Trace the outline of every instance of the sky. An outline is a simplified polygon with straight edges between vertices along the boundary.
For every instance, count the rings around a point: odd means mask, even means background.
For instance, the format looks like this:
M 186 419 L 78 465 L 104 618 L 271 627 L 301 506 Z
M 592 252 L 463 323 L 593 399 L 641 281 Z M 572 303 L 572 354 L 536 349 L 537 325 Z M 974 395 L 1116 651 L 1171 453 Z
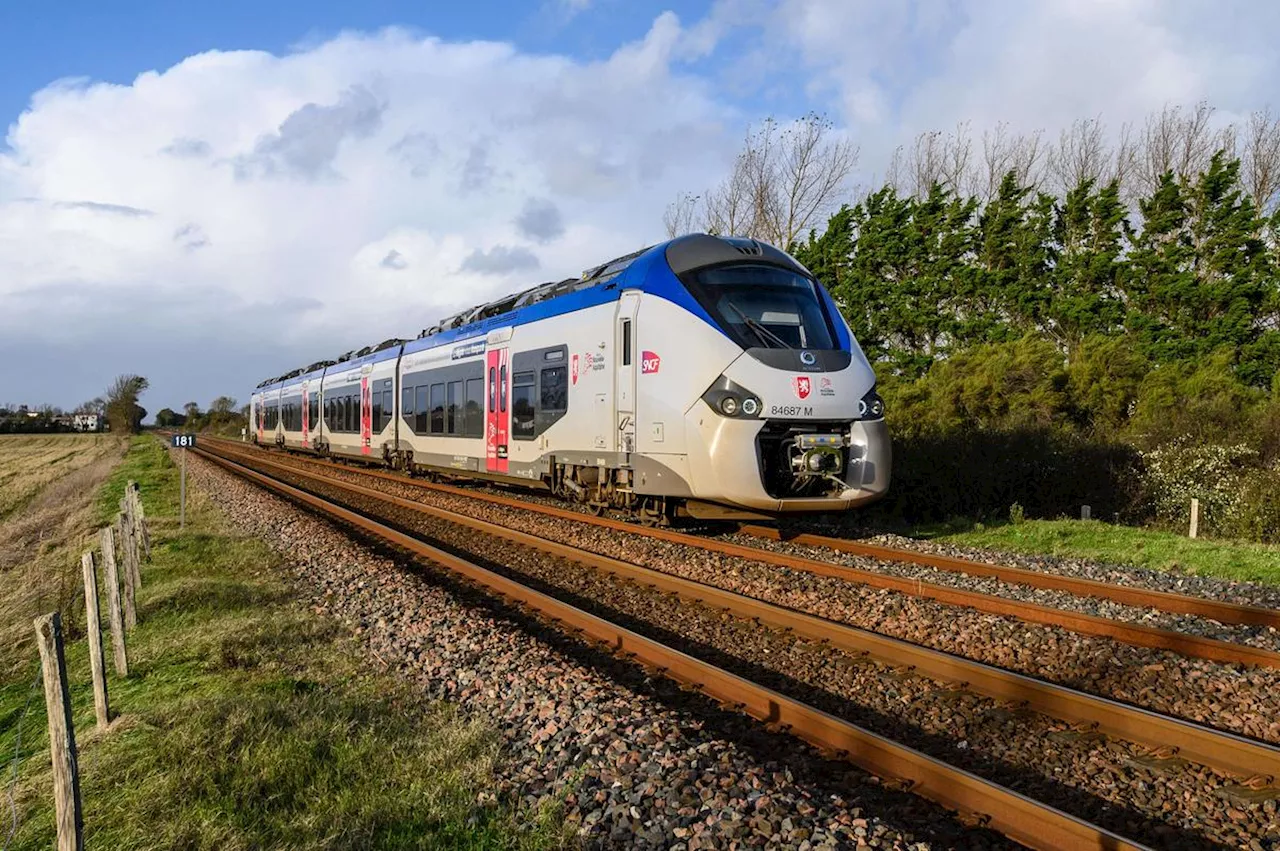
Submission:
M 663 239 L 662 213 L 678 192 L 701 192 L 725 176 L 748 128 L 771 116 L 783 122 L 817 110 L 861 148 L 855 184 L 869 187 L 883 174 L 893 150 L 921 132 L 968 122 L 976 134 L 999 123 L 1053 137 L 1074 119 L 1099 117 L 1114 128 L 1172 104 L 1212 103 L 1222 121 L 1242 119 L 1280 91 L 1280 5 L 1243 0 L 702 0 L 508 0 L 459 3 L 224 0 L 217 4 L 0 1 L 0 363 L 0 403 L 74 405 L 100 394 L 115 375 L 136 372 L 152 382 L 141 403 L 151 411 L 230 394 L 243 404 L 257 381 L 388 338 L 412 336 L 454 311 L 548 280 L 559 279 Z

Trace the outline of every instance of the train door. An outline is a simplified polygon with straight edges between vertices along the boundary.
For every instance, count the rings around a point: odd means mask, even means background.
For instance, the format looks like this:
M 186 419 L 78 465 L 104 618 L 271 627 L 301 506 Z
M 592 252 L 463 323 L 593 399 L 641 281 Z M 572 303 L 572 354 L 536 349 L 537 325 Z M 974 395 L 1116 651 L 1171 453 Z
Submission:
M 624 291 L 621 295 L 618 304 L 615 332 L 617 354 L 615 376 L 616 419 L 619 445 L 623 465 L 630 465 L 630 454 L 635 451 L 636 385 L 636 319 L 638 311 L 640 293 L 636 291 Z
M 504 345 L 488 350 L 486 354 L 486 468 L 489 472 L 507 473 L 509 468 L 510 390 L 512 378 L 510 371 L 509 348 Z
M 360 448 L 361 454 L 367 455 L 371 454 L 372 423 L 372 404 L 371 381 L 369 373 L 370 367 L 366 365 L 361 377 L 360 392 L 360 431 L 361 437 Z
M 304 381 L 302 385 L 301 408 L 301 425 L 302 435 L 301 444 L 304 449 L 310 446 L 310 437 L 309 433 L 311 424 L 310 419 L 310 407 L 309 382 Z

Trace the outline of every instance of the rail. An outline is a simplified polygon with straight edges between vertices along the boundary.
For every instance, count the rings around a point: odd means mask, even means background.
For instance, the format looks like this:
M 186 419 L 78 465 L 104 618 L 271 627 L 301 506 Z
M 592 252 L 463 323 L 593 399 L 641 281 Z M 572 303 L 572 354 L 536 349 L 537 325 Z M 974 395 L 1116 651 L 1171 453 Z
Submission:
M 827 753 L 834 754 L 876 774 L 905 781 L 914 792 L 1034 849 L 1141 849 L 1145 846 L 893 741 L 558 600 L 332 502 L 206 450 L 195 450 L 199 455 L 237 475 L 451 571 L 546 618 L 563 629 L 593 641 L 668 678 L 768 724 L 779 726 Z
M 1270 782 L 1280 777 L 1280 747 L 1087 693 L 938 650 L 931 649 L 692 580 L 686 579 L 495 523 L 254 456 L 254 465 L 437 519 L 573 561 L 697 602 L 723 609 L 743 619 L 758 621 L 857 655 L 864 653 L 888 665 L 912 667 L 917 673 L 957 685 L 996 700 L 1020 703 L 1049 716 L 1161 751 L 1171 750 L 1178 756 L 1228 773 L 1249 777 L 1261 775 Z

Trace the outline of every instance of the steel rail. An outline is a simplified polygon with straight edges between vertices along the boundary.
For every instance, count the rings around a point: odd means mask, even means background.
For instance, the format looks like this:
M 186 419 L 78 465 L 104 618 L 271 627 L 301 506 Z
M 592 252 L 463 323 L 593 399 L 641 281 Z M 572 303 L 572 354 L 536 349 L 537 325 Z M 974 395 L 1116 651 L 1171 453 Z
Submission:
M 1280 776 L 1280 747 L 1059 685 L 810 614 L 697 581 L 684 578 L 442 508 L 432 506 L 262 458 L 252 458 L 253 464 L 454 524 L 579 563 L 666 592 L 823 643 L 854 655 L 865 654 L 888 665 L 909 667 L 916 673 L 955 684 L 996 700 L 1016 702 L 1055 718 L 1158 750 L 1172 750 L 1178 757 L 1246 778 L 1261 775 L 1271 782 Z
M 1280 629 L 1280 610 L 1215 600 L 1177 593 L 1118 585 L 1091 579 L 1049 573 L 1018 567 L 998 565 L 955 557 L 877 545 L 807 533 L 786 534 L 777 529 L 745 523 L 738 531 L 753 537 L 813 547 L 822 547 L 879 560 L 922 565 L 947 571 L 994 578 L 1003 582 L 1108 599 L 1127 605 L 1207 618 L 1223 623 L 1265 626 Z
M 828 754 L 852 762 L 873 774 L 905 780 L 912 791 L 1034 849 L 1103 849 L 1113 851 L 1146 849 L 1143 845 L 893 741 L 558 600 L 336 504 L 216 454 L 198 448 L 193 451 L 226 470 L 432 562 L 550 619 L 559 628 L 602 644 L 616 654 L 638 662 L 664 676 L 765 723 L 784 729 Z
M 668 529 L 644 527 L 622 521 L 437 483 L 429 483 L 374 468 L 359 469 L 360 474 L 434 491 L 610 529 L 808 573 L 820 575 L 998 615 L 1016 618 L 1026 622 L 1058 627 L 1082 634 L 1107 638 L 1134 645 L 1227 664 L 1253 665 L 1280 669 L 1280 652 L 1062 609 L 832 563 L 726 541 L 714 540 Z M 316 464 L 355 472 L 350 468 L 318 459 L 306 459 Z M 227 441 L 244 452 L 243 445 Z

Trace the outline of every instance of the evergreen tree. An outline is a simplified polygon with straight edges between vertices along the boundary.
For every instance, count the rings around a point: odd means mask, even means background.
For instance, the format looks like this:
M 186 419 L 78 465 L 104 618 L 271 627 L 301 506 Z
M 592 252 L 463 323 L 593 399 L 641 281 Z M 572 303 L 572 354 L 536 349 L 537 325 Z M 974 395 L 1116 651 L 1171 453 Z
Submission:
M 1057 247 L 1057 260 L 1051 276 L 1051 291 L 1044 315 L 1044 328 L 1063 349 L 1071 350 L 1089 334 L 1108 334 L 1121 329 L 1123 319 L 1122 276 L 1127 266 L 1123 257 L 1125 235 L 1128 224 L 1126 208 L 1121 200 L 1119 182 L 1114 181 L 1097 191 L 1093 179 L 1084 179 L 1068 192 L 1064 200 L 1055 210 L 1053 240 Z

